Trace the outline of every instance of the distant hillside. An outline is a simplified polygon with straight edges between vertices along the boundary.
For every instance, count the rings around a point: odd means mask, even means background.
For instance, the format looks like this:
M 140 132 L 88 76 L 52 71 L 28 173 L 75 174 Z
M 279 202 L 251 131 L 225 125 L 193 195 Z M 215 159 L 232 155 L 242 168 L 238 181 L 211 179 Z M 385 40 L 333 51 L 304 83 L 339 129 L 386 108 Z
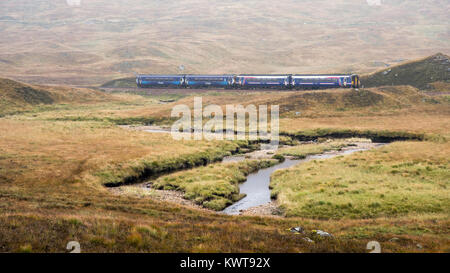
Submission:
M 134 78 L 124 78 L 112 80 L 102 85 L 101 87 L 108 88 L 123 88 L 136 87 L 136 78 L 132 77 Z
M 59 87 L 30 85 L 7 79 L 0 78 L 0 116 L 17 112 L 26 111 L 37 105 L 46 105 L 58 103 L 86 103 L 106 101 L 111 99 L 110 95 L 94 90 L 82 88 Z
M 330 111 L 338 111 L 343 115 L 355 111 L 361 114 L 367 111 L 383 112 L 388 113 L 390 110 L 439 104 L 448 105 L 448 100 L 430 96 L 421 92 L 416 88 L 409 86 L 387 86 L 381 87 L 356 90 L 351 89 L 347 90 L 336 90 L 312 91 L 291 93 L 288 97 L 284 97 L 280 99 L 269 102 L 275 105 L 280 105 L 280 113 L 289 116 L 291 113 L 294 117 L 296 112 L 300 112 L 303 117 L 310 117 L 327 116 Z
M 430 106 L 436 107 L 440 106 L 445 113 L 449 113 L 450 101 L 443 97 L 437 97 L 429 95 L 412 86 L 387 86 L 383 87 L 371 88 L 357 90 L 353 89 L 337 89 L 310 91 L 274 92 L 241 92 L 238 94 L 234 92 L 224 92 L 222 96 L 216 92 L 203 95 L 203 104 L 208 105 L 213 104 L 220 105 L 225 112 L 225 105 L 279 105 L 279 109 L 281 117 L 301 118 L 322 118 L 342 116 L 357 116 L 390 115 L 394 112 L 403 109 L 422 108 L 426 108 Z M 193 100 L 194 96 L 190 96 L 178 99 L 176 102 L 166 104 L 157 108 L 147 108 L 137 111 L 133 109 L 133 113 L 138 113 L 142 116 L 150 116 L 163 119 L 169 117 L 174 105 L 180 105 L 184 104 L 192 107 L 194 102 Z
M 327 73 L 335 71 L 369 73 L 404 60 L 411 60 L 439 52 L 447 53 L 450 47 L 448 15 L 449 1 L 397 0 L 383 1 L 382 5 L 374 6 L 365 0 L 277 0 L 235 0 L 219 1 L 197 0 L 169 1 L 127 0 L 113 1 L 107 0 L 83 1 L 79 7 L 69 6 L 66 1 L 22 1 L 0 1 L 0 46 L 0 75 L 35 84 L 97 85 L 116 78 L 123 78 L 136 73 L 177 73 L 179 65 L 184 65 L 186 73 Z
M 432 56 L 419 60 L 410 62 L 396 66 L 391 67 L 375 73 L 364 76 L 360 79 L 364 87 L 372 87 L 392 85 L 410 85 L 420 89 L 433 89 L 436 82 L 440 82 L 440 85 L 450 82 L 450 60 L 449 56 L 439 53 Z

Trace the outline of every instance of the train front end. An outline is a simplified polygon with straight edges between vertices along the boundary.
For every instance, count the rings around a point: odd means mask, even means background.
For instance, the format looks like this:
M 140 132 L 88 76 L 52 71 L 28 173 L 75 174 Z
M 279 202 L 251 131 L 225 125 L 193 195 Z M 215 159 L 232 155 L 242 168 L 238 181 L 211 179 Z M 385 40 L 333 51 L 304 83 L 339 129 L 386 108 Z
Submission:
M 361 85 L 360 78 L 358 75 L 354 74 L 351 76 L 352 80 L 352 87 L 355 88 L 360 88 Z
M 359 85 L 359 77 L 356 75 L 321 75 L 318 74 L 314 75 L 293 75 L 291 78 L 291 85 L 293 89 L 319 89 L 342 88 L 357 88 Z

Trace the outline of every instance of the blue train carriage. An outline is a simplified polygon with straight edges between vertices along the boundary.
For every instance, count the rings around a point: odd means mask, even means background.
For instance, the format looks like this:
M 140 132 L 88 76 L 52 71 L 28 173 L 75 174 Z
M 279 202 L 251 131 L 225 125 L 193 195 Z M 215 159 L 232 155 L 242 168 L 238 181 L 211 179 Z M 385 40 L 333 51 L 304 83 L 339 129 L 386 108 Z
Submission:
M 289 88 L 290 84 L 290 75 L 237 75 L 236 78 L 236 87 L 243 89 L 255 89 L 259 88 L 276 89 L 284 89 Z
M 136 77 L 137 86 L 140 88 L 163 88 L 161 87 L 179 88 L 184 87 L 184 75 L 140 75 Z
M 223 88 L 227 89 L 233 87 L 235 83 L 235 80 L 233 75 L 186 75 L 185 78 L 185 83 L 186 87 L 193 88 Z
M 293 75 L 291 78 L 291 84 L 292 88 L 297 89 L 316 89 L 339 88 L 359 88 L 359 75 Z

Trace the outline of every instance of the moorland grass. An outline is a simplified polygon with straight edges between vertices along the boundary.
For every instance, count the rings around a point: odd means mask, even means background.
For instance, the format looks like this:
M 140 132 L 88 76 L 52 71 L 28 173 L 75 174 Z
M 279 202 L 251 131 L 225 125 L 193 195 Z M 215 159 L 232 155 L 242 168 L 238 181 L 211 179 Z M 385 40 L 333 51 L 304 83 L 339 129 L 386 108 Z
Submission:
M 126 164 L 121 164 L 120 167 L 116 166 L 101 170 L 95 173 L 96 176 L 100 177 L 102 184 L 109 187 L 118 186 L 136 183 L 153 177 L 180 170 L 194 168 L 192 167 L 204 166 L 221 160 L 226 156 L 237 153 L 242 149 L 247 150 L 250 146 L 248 141 L 237 141 L 235 142 L 226 142 L 220 143 L 215 147 L 194 153 L 190 154 L 172 156 L 155 160 L 143 158 Z
M 277 198 L 278 203 L 287 216 L 291 216 L 325 219 L 391 217 L 410 214 L 446 213 L 450 211 L 449 185 L 450 178 L 448 153 L 449 143 L 423 142 L 397 142 L 381 148 L 326 160 L 317 160 L 294 167 L 287 170 L 281 170 L 273 174 L 271 184 L 273 197 Z
M 42 183 L 55 183 L 60 184 L 90 181 L 95 185 L 130 183 L 150 176 L 181 169 L 188 168 L 217 161 L 225 156 L 238 152 L 240 148 L 250 148 L 247 141 L 236 142 L 224 141 L 176 141 L 168 134 L 155 134 L 123 129 L 109 123 L 99 122 L 44 121 L 40 120 L 17 119 L 0 119 L 0 128 L 2 132 L 0 139 L 0 179 L 13 184 L 30 185 Z
M 322 176 L 308 190 L 321 201 L 318 208 L 326 208 L 329 203 L 343 201 L 348 206 L 347 198 L 352 198 L 352 206 L 359 205 L 361 210 L 342 209 L 344 216 L 311 207 L 306 217 L 274 218 L 270 217 L 226 216 L 188 208 L 172 203 L 156 201 L 147 196 L 114 195 L 101 185 L 108 181 L 121 182 L 127 179 L 142 178 L 143 170 L 153 162 L 166 162 L 165 166 L 180 166 L 178 160 L 196 162 L 197 154 L 204 154 L 206 158 L 214 158 L 217 153 L 231 153 L 237 144 L 221 144 L 217 142 L 188 141 L 176 142 L 169 136 L 121 129 L 103 118 L 165 118 L 174 104 L 159 104 L 155 98 L 132 95 L 114 94 L 115 100 L 90 104 L 38 105 L 28 113 L 0 119 L 0 252 L 65 252 L 66 242 L 74 240 L 80 241 L 83 252 L 340 252 L 365 252 L 368 241 L 377 240 L 382 244 L 383 252 L 448 252 L 450 248 L 448 207 L 439 198 L 447 192 L 448 184 L 435 182 L 442 178 L 448 179 L 448 147 L 444 140 L 419 142 L 395 143 L 397 148 L 386 153 L 364 153 L 342 158 L 338 158 L 320 163 L 307 163 L 315 169 L 301 169 L 304 176 Z M 320 91 L 304 99 L 299 93 L 262 93 L 216 95 L 204 99 L 205 103 L 238 103 L 271 104 L 285 101 L 280 122 L 282 131 L 293 133 L 322 128 L 400 132 L 448 136 L 450 127 L 448 102 L 428 103 L 412 93 L 395 95 L 396 90 L 383 90 L 386 105 L 364 106 L 353 108 L 338 101 L 335 105 L 331 103 L 333 97 L 348 92 L 341 90 Z M 312 237 L 311 230 L 323 229 L 335 236 L 333 241 Z M 381 193 L 377 194 L 364 183 L 371 177 L 383 180 L 372 187 L 376 190 L 379 186 Z M 304 236 L 292 234 L 288 229 L 300 225 L 307 231 Z M 360 175 L 355 182 L 344 179 L 354 172 Z M 349 187 L 338 191 L 333 187 L 341 182 Z M 310 235 L 316 242 L 312 245 L 301 239 Z M 369 197 L 370 203 L 361 202 L 356 196 Z M 286 180 L 295 192 L 299 184 Z M 330 189 L 322 188 L 328 181 L 333 182 Z M 395 193 L 412 200 L 396 199 Z M 393 205 L 383 202 L 382 193 Z M 188 104 L 192 97 L 179 100 Z M 84 117 L 79 122 L 69 117 Z M 300 116 L 289 115 L 300 110 Z M 423 249 L 415 247 L 419 242 Z M 399 241 L 390 241 L 395 236 Z
M 367 89 L 358 91 L 350 90 L 331 90 L 296 92 L 250 92 L 246 93 L 232 92 L 226 92 L 218 94 L 208 93 L 202 94 L 203 105 L 217 104 L 223 107 L 228 104 L 280 105 L 280 131 L 287 134 L 297 134 L 299 138 L 307 140 L 318 137 L 327 137 L 356 136 L 377 138 L 385 141 L 392 140 L 419 139 L 431 134 L 445 135 L 450 129 L 449 109 L 449 101 L 443 97 L 431 97 L 414 88 L 406 86 L 396 86 Z M 23 115 L 28 118 L 55 121 L 97 121 L 110 122 L 116 124 L 171 124 L 174 120 L 170 118 L 171 109 L 176 105 L 181 104 L 193 106 L 193 97 L 199 95 L 191 94 L 174 102 L 163 104 L 159 103 L 160 95 L 150 95 L 142 96 L 130 94 L 112 94 L 111 101 L 92 104 L 38 105 Z

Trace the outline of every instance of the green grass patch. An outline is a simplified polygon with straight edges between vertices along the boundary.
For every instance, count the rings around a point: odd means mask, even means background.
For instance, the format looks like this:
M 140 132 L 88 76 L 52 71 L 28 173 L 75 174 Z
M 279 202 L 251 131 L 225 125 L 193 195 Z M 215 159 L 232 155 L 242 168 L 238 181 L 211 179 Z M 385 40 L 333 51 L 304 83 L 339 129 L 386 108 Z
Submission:
M 450 211 L 450 185 L 449 160 L 445 153 L 449 143 L 419 142 L 403 142 L 389 145 L 382 148 L 327 160 L 318 160 L 299 165 L 291 169 L 279 171 L 273 174 L 271 184 L 272 190 L 272 196 L 277 198 L 282 209 L 287 216 L 298 216 L 311 218 L 330 219 L 352 218 L 356 219 L 403 215 L 411 213 L 441 213 Z
M 280 149 L 276 154 L 284 156 L 289 156 L 293 157 L 297 159 L 303 159 L 310 155 L 321 154 L 328 151 L 338 151 L 345 147 L 349 145 L 348 143 L 337 141 L 331 141 L 333 142 L 328 142 L 316 144 L 308 144 L 291 147 Z
M 161 177 L 153 183 L 153 187 L 157 189 L 172 190 L 182 191 L 186 199 L 192 200 L 197 204 L 213 210 L 220 211 L 243 197 L 239 192 L 239 183 L 244 182 L 249 174 L 263 168 L 271 167 L 279 161 L 275 160 L 246 160 L 241 162 L 226 164 L 215 164 L 186 171 L 184 171 Z
M 424 134 L 418 133 L 413 133 L 401 131 L 373 130 L 359 130 L 347 129 L 325 128 L 319 128 L 321 129 L 316 129 L 301 131 L 294 133 L 281 132 L 280 134 L 284 136 L 289 136 L 294 139 L 302 141 L 313 141 L 322 138 L 342 139 L 343 138 L 363 138 L 370 139 L 374 142 L 387 143 L 395 141 L 416 140 L 425 140 L 428 136 Z

